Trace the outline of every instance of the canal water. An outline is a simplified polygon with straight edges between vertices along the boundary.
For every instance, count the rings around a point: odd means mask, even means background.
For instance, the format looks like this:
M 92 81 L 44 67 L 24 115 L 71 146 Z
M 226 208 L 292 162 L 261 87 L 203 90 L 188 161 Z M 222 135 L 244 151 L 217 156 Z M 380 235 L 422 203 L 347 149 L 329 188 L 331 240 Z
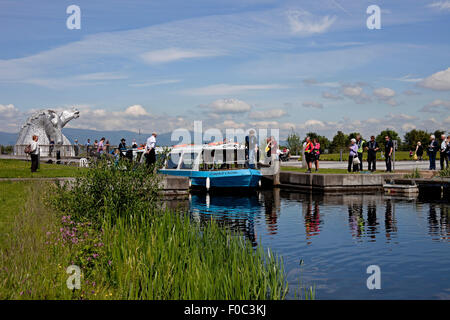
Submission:
M 291 289 L 288 298 L 294 299 L 294 288 L 304 287 L 315 286 L 316 299 L 450 299 L 450 204 L 440 202 L 428 202 L 414 198 L 409 199 L 378 194 L 345 195 L 341 194 L 308 194 L 296 192 L 286 192 L 276 189 L 242 196 L 194 194 L 190 196 L 189 206 L 192 216 L 199 221 L 213 218 L 229 227 L 240 230 L 253 242 L 254 246 L 262 245 L 271 249 L 283 258 L 288 281 Z M 381 289 L 368 290 L 367 280 L 374 272 L 367 273 L 367 268 L 372 265 L 379 266 L 381 275 Z

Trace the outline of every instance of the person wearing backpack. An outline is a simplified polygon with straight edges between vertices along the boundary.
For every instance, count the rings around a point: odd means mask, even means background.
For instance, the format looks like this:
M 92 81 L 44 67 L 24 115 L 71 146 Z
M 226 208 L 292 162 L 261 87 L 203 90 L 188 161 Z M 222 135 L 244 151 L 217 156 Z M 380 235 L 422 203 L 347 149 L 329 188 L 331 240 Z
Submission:
M 39 154 L 40 149 L 38 143 L 38 137 L 37 135 L 33 135 L 32 137 L 32 141 L 30 145 L 30 149 L 31 163 L 31 172 L 36 172 L 39 165 Z

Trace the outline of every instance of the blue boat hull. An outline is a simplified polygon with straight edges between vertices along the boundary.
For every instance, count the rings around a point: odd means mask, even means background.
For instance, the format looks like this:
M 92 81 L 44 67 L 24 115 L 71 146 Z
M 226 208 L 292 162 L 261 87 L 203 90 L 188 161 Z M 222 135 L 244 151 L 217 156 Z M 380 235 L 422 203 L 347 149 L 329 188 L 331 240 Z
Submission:
M 202 171 L 180 170 L 173 170 L 163 169 L 158 172 L 164 174 L 189 177 L 191 180 L 191 185 L 198 187 L 206 187 L 206 178 L 210 178 L 210 187 L 215 188 L 238 188 L 242 187 L 247 188 L 254 188 L 258 187 L 262 176 L 259 170 L 249 169 L 226 170 L 220 171 Z

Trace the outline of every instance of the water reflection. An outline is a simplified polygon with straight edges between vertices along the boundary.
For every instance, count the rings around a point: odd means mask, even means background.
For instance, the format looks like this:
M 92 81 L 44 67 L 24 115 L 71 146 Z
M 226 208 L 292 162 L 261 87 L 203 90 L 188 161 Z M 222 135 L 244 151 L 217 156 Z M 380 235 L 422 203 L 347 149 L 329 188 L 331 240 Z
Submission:
M 300 258 L 305 262 L 302 272 L 306 283 L 317 284 L 317 296 L 324 299 L 334 299 L 338 297 L 353 299 L 374 298 L 374 292 L 367 289 L 361 278 L 365 273 L 367 265 L 372 263 L 391 268 L 389 273 L 383 275 L 387 290 L 383 290 L 383 299 L 420 299 L 448 295 L 449 282 L 446 276 L 450 262 L 448 247 L 450 240 L 450 207 L 448 203 L 436 202 L 427 202 L 414 198 L 389 196 L 382 194 L 309 194 L 276 189 L 245 195 L 218 195 L 192 194 L 189 204 L 189 209 L 193 218 L 200 222 L 205 222 L 213 218 L 221 224 L 241 232 L 256 246 L 261 244 L 273 250 L 283 258 L 289 283 L 298 283 L 298 271 Z
M 274 190 L 262 192 L 264 206 L 265 218 L 268 234 L 273 235 L 277 234 L 278 228 L 277 223 L 280 211 L 280 189 L 272 189 Z
M 190 212 L 196 221 L 206 221 L 212 218 L 216 219 L 219 223 L 240 231 L 248 237 L 256 247 L 258 238 L 256 225 L 265 226 L 263 231 L 266 235 L 273 236 L 279 235 L 281 215 L 283 211 L 280 207 L 298 204 L 301 206 L 302 219 L 301 223 L 304 229 L 306 244 L 312 244 L 313 240 L 319 236 L 323 230 L 325 221 L 336 217 L 328 216 L 334 210 L 340 212 L 345 208 L 347 212 L 348 226 L 351 237 L 358 241 L 376 242 L 378 234 L 383 234 L 386 242 L 390 242 L 398 236 L 398 223 L 396 215 L 396 205 L 401 205 L 402 211 L 406 205 L 412 214 L 416 211 L 418 218 L 422 212 L 427 214 L 428 232 L 432 239 L 441 241 L 450 239 L 449 205 L 444 203 L 434 203 L 424 204 L 415 199 L 396 199 L 382 194 L 362 195 L 311 194 L 287 192 L 274 189 L 242 195 L 237 194 L 221 195 L 193 194 L 189 203 Z M 280 235 L 285 238 L 290 235 Z M 428 206 L 428 210 L 422 206 Z
M 433 240 L 439 241 L 444 240 L 448 241 L 450 239 L 449 234 L 450 236 L 450 232 L 449 217 L 450 211 L 448 206 L 442 203 L 439 204 L 431 203 L 429 204 L 428 225 L 428 229 L 429 233 Z
M 320 215 L 320 208 L 318 199 L 314 201 L 311 194 L 307 201 L 303 201 L 303 212 L 305 232 L 307 243 L 308 245 L 312 243 L 312 237 L 320 234 L 320 228 L 322 221 Z
M 255 220 L 260 214 L 263 208 L 272 208 L 274 203 L 273 199 L 267 201 L 266 205 L 262 206 L 256 194 L 246 195 L 217 195 L 211 196 L 207 194 L 192 194 L 190 198 L 190 212 L 194 219 L 199 222 L 206 222 L 213 218 L 221 225 L 226 226 L 234 230 L 239 231 L 243 234 L 256 246 L 257 244 L 257 234 L 255 230 Z M 270 209 L 270 212 L 275 212 L 276 217 L 276 210 Z

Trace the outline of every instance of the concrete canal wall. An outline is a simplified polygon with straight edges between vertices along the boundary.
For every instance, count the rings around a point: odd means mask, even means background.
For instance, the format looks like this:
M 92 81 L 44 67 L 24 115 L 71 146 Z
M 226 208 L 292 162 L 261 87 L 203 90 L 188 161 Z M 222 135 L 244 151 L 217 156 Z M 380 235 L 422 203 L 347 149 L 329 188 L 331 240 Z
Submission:
M 279 187 L 283 189 L 296 189 L 308 191 L 337 192 L 353 192 L 372 191 L 382 191 L 386 181 L 396 177 L 402 176 L 402 174 L 323 174 L 315 173 L 311 174 L 298 172 L 286 171 L 282 171 L 279 173 L 280 177 L 280 183 Z

